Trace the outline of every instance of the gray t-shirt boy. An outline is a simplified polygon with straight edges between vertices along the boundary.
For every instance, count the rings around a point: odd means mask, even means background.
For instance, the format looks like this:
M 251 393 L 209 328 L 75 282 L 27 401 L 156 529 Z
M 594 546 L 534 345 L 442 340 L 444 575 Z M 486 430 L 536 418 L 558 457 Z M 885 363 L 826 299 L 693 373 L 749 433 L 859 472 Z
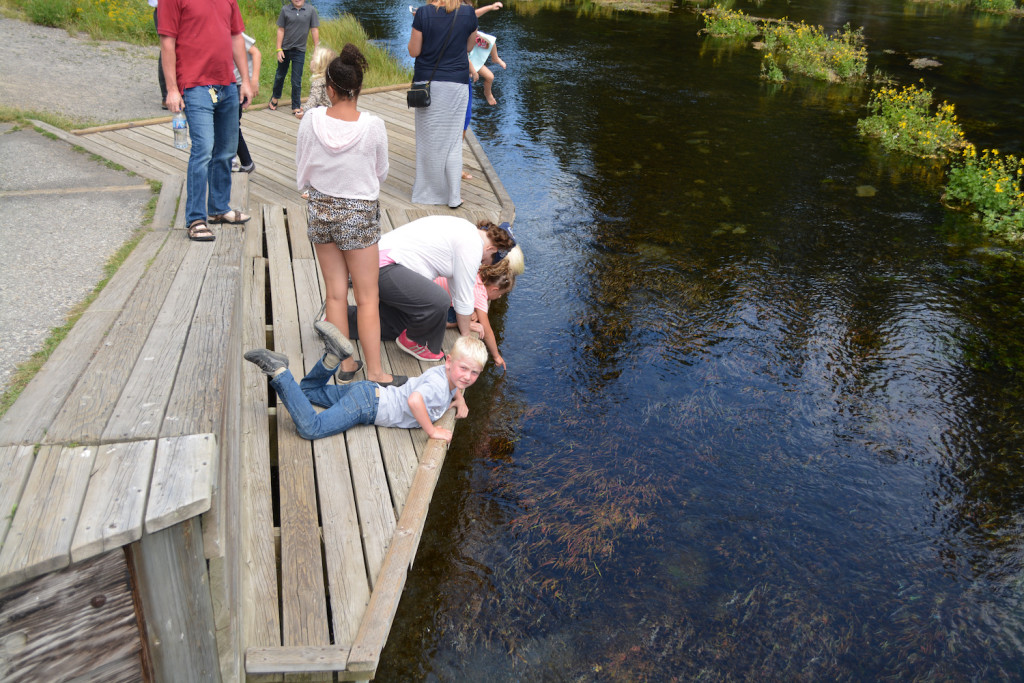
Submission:
M 309 31 L 313 28 L 319 28 L 319 18 L 316 8 L 308 4 L 308 0 L 301 8 L 297 8 L 290 2 L 284 5 L 281 10 L 277 21 L 277 26 L 284 29 L 281 50 L 297 49 L 305 52 Z
M 431 422 L 436 422 L 450 406 L 455 397 L 455 389 L 450 389 L 444 364 L 429 369 L 417 377 L 410 378 L 404 385 L 383 387 L 380 394 L 377 413 L 374 422 L 376 426 L 398 427 L 410 429 L 420 427 L 408 405 L 408 398 L 414 392 L 419 393 L 423 399 Z

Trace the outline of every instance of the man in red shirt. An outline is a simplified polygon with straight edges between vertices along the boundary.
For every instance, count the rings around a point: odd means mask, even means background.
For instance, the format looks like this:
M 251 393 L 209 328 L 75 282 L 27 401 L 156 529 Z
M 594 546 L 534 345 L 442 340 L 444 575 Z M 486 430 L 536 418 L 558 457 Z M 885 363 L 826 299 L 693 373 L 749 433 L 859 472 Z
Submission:
M 237 148 L 239 100 L 247 108 L 252 96 L 242 31 L 244 27 L 236 0 L 160 0 L 157 10 L 163 68 L 168 90 L 166 105 L 173 112 L 184 111 L 188 121 L 192 144 L 187 173 L 186 223 L 190 239 L 204 241 L 216 239 L 207 223 L 243 224 L 251 217 L 230 208 L 231 160 Z M 234 66 L 242 75 L 241 86 L 235 84 Z

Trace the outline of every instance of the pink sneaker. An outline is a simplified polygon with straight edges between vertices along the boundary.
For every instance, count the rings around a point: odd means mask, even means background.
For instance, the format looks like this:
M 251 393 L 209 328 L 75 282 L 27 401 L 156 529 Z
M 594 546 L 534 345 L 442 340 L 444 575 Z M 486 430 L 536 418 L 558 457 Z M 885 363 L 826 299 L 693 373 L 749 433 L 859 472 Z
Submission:
M 436 353 L 432 352 L 425 346 L 414 342 L 408 339 L 405 329 L 395 341 L 399 348 L 420 360 L 428 362 L 434 362 L 443 360 L 445 356 L 443 352 Z

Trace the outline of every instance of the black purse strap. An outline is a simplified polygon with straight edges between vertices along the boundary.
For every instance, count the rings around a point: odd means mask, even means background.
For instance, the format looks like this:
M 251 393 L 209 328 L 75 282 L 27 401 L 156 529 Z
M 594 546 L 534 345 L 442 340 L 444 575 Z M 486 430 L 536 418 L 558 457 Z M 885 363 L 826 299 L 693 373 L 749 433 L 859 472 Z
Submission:
M 461 9 L 462 5 L 461 2 L 455 11 L 453 19 L 448 31 L 445 41 L 440 51 L 437 61 L 429 79 L 428 80 L 428 84 L 432 81 L 441 60 L 444 52 L 451 37 L 457 18 L 459 12 Z

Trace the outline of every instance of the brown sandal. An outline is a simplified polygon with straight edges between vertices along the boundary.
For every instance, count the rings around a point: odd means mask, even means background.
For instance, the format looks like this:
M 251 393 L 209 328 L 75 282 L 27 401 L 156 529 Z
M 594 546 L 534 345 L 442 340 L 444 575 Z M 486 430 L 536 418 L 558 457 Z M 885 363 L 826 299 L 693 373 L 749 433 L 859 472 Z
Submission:
M 228 212 L 223 214 L 211 215 L 209 218 L 209 223 L 216 224 L 243 224 L 249 221 L 252 217 L 239 211 L 233 209 Z
M 193 220 L 188 227 L 188 238 L 193 241 L 211 241 L 215 240 L 215 236 L 210 230 L 206 222 L 201 219 Z

